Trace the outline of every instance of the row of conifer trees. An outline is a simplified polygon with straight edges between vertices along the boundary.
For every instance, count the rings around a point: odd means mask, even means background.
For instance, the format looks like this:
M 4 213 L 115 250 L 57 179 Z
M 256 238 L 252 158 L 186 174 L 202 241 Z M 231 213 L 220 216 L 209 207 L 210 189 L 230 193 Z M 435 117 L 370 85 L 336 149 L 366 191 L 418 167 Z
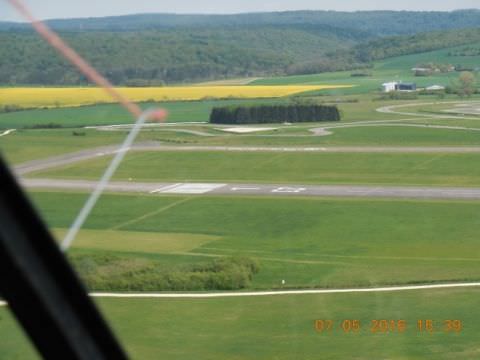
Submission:
M 286 123 L 334 121 L 340 121 L 341 117 L 340 112 L 336 106 L 312 104 L 293 104 L 289 105 L 271 105 L 249 106 L 240 106 L 218 107 L 213 108 L 210 117 L 210 123 L 221 124 L 251 124 L 274 123 Z

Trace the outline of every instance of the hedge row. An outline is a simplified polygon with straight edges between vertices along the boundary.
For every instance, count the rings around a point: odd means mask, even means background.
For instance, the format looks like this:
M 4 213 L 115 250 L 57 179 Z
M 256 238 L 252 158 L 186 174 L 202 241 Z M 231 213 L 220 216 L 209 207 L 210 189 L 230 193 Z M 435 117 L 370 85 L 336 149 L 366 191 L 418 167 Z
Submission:
M 210 123 L 219 124 L 252 124 L 275 123 L 283 123 L 287 122 L 291 123 L 306 122 L 340 121 L 341 117 L 339 110 L 336 106 L 326 105 L 319 105 L 315 104 L 303 105 L 294 104 L 290 105 L 272 105 L 250 106 L 213 107 L 210 117 Z
M 258 263 L 250 258 L 220 258 L 203 264 L 172 268 L 166 268 L 158 262 L 142 259 L 129 259 L 113 256 L 81 255 L 74 256 L 72 260 L 89 290 L 102 291 L 196 291 L 219 290 L 235 290 L 245 288 L 249 286 L 253 277 L 259 270 Z
M 7 113 L 19 111 L 25 110 L 27 110 L 17 105 L 7 105 L 9 104 L 1 106 L 0 107 L 0 113 Z

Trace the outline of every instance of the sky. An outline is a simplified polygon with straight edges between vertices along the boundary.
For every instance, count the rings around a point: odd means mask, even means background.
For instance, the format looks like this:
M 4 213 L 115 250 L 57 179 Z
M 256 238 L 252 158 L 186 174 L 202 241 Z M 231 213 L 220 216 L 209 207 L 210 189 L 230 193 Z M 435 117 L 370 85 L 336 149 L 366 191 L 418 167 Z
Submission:
M 329 0 L 238 0 L 234 1 L 224 0 L 179 0 L 173 1 L 151 0 L 83 0 L 79 1 L 69 0 L 24 0 L 29 6 L 37 17 L 42 19 L 57 18 L 86 17 L 98 17 L 103 16 L 158 12 L 179 13 L 214 13 L 212 14 L 252 12 L 298 10 L 332 10 L 345 11 L 368 10 L 397 10 L 444 11 L 471 8 L 480 8 L 480 0 L 394 0 L 339 0 L 335 1 Z M 5 0 L 0 0 L 0 21 L 22 21 Z

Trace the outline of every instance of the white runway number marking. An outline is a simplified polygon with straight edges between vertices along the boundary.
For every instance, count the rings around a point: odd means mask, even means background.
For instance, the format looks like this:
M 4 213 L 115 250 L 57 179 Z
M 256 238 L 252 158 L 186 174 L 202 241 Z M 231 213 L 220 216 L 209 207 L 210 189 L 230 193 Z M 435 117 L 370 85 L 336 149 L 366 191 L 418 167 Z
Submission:
M 233 191 L 252 191 L 261 190 L 261 188 L 257 187 L 234 187 L 230 189 Z
M 272 193 L 300 193 L 308 190 L 305 188 L 287 187 L 280 187 L 273 190 L 272 189 Z

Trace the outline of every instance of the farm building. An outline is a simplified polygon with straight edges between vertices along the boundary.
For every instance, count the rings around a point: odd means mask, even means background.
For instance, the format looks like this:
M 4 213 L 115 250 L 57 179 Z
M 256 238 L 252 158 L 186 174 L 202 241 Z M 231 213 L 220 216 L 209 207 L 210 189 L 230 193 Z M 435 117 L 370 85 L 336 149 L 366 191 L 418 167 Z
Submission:
M 391 92 L 396 90 L 397 82 L 390 82 L 382 84 L 382 88 L 385 93 Z
M 415 83 L 398 83 L 396 87 L 396 90 L 399 91 L 416 91 L 417 89 L 417 87 Z
M 382 86 L 383 92 L 387 92 L 385 93 L 396 91 L 416 91 L 417 87 L 415 83 L 411 83 L 393 82 L 389 82 L 382 84 Z

